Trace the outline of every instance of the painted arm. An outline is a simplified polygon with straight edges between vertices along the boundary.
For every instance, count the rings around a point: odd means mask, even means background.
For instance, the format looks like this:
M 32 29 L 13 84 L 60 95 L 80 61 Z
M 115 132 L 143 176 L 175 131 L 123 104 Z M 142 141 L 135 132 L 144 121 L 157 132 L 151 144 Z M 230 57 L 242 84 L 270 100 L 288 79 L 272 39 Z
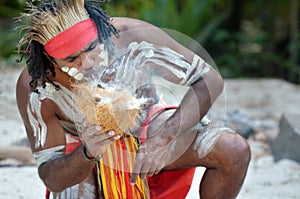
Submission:
M 28 84 L 30 80 L 27 70 L 25 69 L 20 76 L 17 85 L 17 94 L 16 92 L 18 108 L 23 120 L 31 147 L 31 149 L 35 156 L 38 168 L 38 172 L 40 177 L 48 189 L 54 192 L 60 192 L 68 188 L 85 180 L 90 174 L 95 165 L 95 162 L 89 161 L 83 156 L 82 149 L 83 145 L 81 144 L 74 151 L 67 155 L 65 154 L 66 144 L 66 139 L 64 131 L 58 118 L 59 113 L 57 105 L 50 99 L 37 100 L 30 103 L 39 103 L 37 104 L 29 104 L 29 93 L 30 93 Z M 102 130 L 94 127 L 89 128 L 90 134 L 85 134 L 86 138 L 86 145 L 92 148 L 96 148 L 95 145 L 99 146 L 97 148 L 96 155 L 99 155 L 103 153 L 105 148 L 105 144 L 110 142 L 110 138 L 114 135 L 102 134 L 95 136 L 93 134 Z M 93 156 L 87 152 L 87 155 L 92 158 Z M 35 111 L 28 111 L 28 107 Z M 38 118 L 36 121 L 33 119 Z M 35 118 L 31 118 L 32 115 Z
M 44 183 L 51 191 L 58 192 L 62 191 L 68 187 L 80 182 L 86 178 L 89 174 L 94 165 L 94 164 L 84 159 L 81 153 L 81 146 L 71 154 L 65 156 L 65 146 L 66 142 L 63 130 L 55 114 L 56 108 L 54 104 L 47 100 L 42 104 L 42 114 L 47 127 L 47 135 L 44 147 L 36 147 L 37 143 L 36 136 L 28 118 L 27 110 L 28 98 L 30 90 L 29 89 L 30 76 L 25 68 L 18 79 L 16 94 L 19 111 L 24 123 L 26 131 L 31 147 L 31 149 L 34 154 L 43 150 L 52 150 L 52 156 L 56 156 L 56 158 L 51 157 L 51 155 L 45 153 L 43 158 L 49 161 L 41 162 L 41 164 L 38 168 L 38 172 L 40 177 Z M 54 149 L 58 146 L 57 151 Z
M 144 24 L 145 28 L 137 29 L 136 32 L 137 43 L 147 42 L 158 47 L 162 47 L 163 51 L 159 51 L 157 57 L 151 57 L 151 66 L 152 72 L 160 75 L 167 80 L 174 83 L 189 86 L 189 89 L 180 104 L 178 109 L 166 120 L 161 124 L 159 128 L 149 128 L 148 133 L 154 135 L 146 140 L 141 146 L 137 153 L 137 157 L 131 180 L 133 184 L 139 174 L 141 177 L 150 176 L 160 171 L 167 164 L 166 159 L 168 151 L 160 150 L 166 147 L 179 136 L 183 135 L 198 124 L 211 107 L 214 102 L 221 93 L 223 89 L 223 82 L 222 78 L 217 71 L 206 63 L 197 55 L 175 41 L 162 31 L 155 27 L 148 24 Z M 174 56 L 168 56 L 168 54 L 177 55 L 175 59 Z M 144 53 L 147 55 L 151 55 L 151 53 Z M 158 163 L 156 166 L 154 162 Z

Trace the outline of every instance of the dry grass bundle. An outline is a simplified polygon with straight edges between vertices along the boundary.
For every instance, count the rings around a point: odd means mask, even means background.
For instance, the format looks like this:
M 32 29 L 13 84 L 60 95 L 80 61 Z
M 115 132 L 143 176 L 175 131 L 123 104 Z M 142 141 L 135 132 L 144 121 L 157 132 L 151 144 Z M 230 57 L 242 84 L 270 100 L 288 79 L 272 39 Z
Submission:
M 113 88 L 109 89 L 104 89 L 97 86 L 91 86 L 87 84 L 81 84 L 74 85 L 74 91 L 77 95 L 76 104 L 78 105 L 79 109 L 87 118 L 88 124 L 99 124 L 102 128 L 105 133 L 110 130 L 114 130 L 118 134 L 122 134 L 137 125 L 137 119 L 143 100 L 138 99 L 133 96 L 127 91 Z

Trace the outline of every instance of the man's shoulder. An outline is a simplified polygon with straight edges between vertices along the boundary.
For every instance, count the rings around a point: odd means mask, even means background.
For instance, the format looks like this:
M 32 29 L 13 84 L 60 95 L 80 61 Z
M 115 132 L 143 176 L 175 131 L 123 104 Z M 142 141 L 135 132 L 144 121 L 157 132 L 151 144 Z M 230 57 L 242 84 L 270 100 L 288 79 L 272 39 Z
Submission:
M 29 122 L 26 109 L 28 101 L 30 90 L 29 82 L 31 81 L 31 78 L 26 67 L 24 67 L 21 71 L 17 81 L 16 88 L 16 100 L 19 111 L 23 119 L 25 126 L 26 126 L 30 127 Z
M 17 85 L 17 95 L 20 92 L 29 94 L 30 90 L 30 88 L 29 84 L 31 80 L 31 76 L 30 76 L 26 67 L 24 67 L 21 71 L 19 76 L 18 79 L 16 87 Z
M 113 25 L 121 32 L 123 32 L 137 29 L 142 28 L 151 28 L 155 27 L 155 26 L 145 21 L 138 19 L 131 18 L 125 17 L 113 17 L 112 20 Z
M 113 24 L 119 32 L 120 34 L 119 42 L 123 44 L 129 44 L 132 42 L 139 42 L 146 41 L 149 43 L 153 43 L 157 44 L 161 42 L 160 39 L 162 39 L 166 40 L 166 34 L 158 27 L 152 24 L 142 20 L 130 18 L 120 17 L 115 17 L 117 18 L 112 18 L 113 22 Z

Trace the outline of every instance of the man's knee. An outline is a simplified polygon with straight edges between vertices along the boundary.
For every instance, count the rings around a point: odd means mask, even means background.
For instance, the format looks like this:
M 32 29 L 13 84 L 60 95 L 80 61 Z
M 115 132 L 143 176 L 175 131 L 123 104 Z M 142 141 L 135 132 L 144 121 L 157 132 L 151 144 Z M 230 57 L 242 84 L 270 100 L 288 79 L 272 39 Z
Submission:
M 219 146 L 223 157 L 221 162 L 227 167 L 225 168 L 230 168 L 238 166 L 240 169 L 245 168 L 247 168 L 249 163 L 251 154 L 250 149 L 250 147 L 248 143 L 243 137 L 238 134 L 234 133 L 226 133 L 221 136 L 220 137 L 218 141 L 218 148 Z

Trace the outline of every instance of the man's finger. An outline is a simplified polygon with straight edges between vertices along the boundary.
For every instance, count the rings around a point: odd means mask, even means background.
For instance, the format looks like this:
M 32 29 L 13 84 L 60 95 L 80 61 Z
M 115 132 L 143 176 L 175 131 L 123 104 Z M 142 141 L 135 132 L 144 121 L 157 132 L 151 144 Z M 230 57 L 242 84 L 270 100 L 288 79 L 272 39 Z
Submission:
M 134 168 L 132 172 L 130 182 L 131 184 L 135 184 L 136 181 L 141 172 L 142 164 L 143 161 L 142 160 L 143 157 L 138 153 L 135 161 Z
M 155 169 L 151 163 L 149 163 L 149 156 L 148 159 L 147 164 L 146 162 L 140 170 L 140 175 L 141 179 L 145 179 L 149 172 L 150 174 L 154 169 L 155 171 Z
M 102 129 L 101 126 L 97 125 L 93 125 L 93 126 L 88 127 L 87 132 L 88 135 L 94 135 L 101 132 Z
M 110 139 L 114 139 L 112 138 L 116 137 L 120 138 L 120 136 L 119 136 L 114 132 L 116 131 L 109 131 L 109 132 L 98 134 L 91 135 L 94 136 L 94 139 L 101 140 Z
M 148 172 L 147 175 L 148 177 L 152 177 L 156 172 L 157 171 L 150 171 L 152 172 Z
M 133 173 L 131 174 L 130 183 L 131 185 L 135 185 L 138 175 L 139 174 Z

